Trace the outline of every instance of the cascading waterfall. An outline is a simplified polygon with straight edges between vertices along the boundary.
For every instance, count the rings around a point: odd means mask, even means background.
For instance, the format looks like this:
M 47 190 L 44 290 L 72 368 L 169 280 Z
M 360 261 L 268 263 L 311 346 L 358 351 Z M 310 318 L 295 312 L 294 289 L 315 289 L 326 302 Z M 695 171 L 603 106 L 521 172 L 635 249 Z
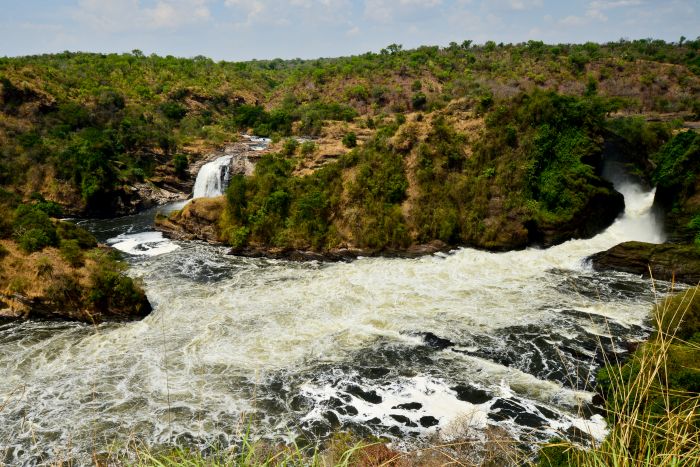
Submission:
M 183 242 L 177 250 L 158 256 L 132 256 L 130 273 L 143 280 L 155 312 L 140 322 L 103 324 L 97 327 L 74 323 L 46 322 L 0 323 L 0 368 L 6 369 L 0 387 L 0 463 L 33 464 L 72 457 L 85 463 L 115 442 L 134 439 L 153 445 L 176 441 L 195 447 L 236 442 L 244 414 L 254 421 L 253 431 L 273 442 L 289 440 L 289 436 L 324 437 L 338 429 L 389 437 L 407 448 L 436 433 L 445 440 L 480 434 L 486 426 L 499 426 L 523 442 L 586 434 L 599 439 L 607 432 L 601 415 L 590 415 L 591 385 L 596 370 L 611 352 L 624 353 L 624 342 L 645 338 L 649 331 L 645 324 L 654 294 L 648 282 L 630 274 L 592 271 L 582 259 L 625 240 L 661 241 L 662 237 L 649 211 L 654 196 L 631 185 L 617 187 L 626 197 L 626 212 L 608 230 L 589 240 L 573 240 L 551 248 L 495 253 L 467 249 L 415 259 L 364 258 L 350 263 L 298 263 L 226 256 L 226 248 Z
M 193 198 L 210 197 L 219 196 L 223 194 L 229 182 L 231 161 L 232 161 L 233 155 L 225 155 L 217 159 L 202 166 L 197 176 L 193 192 Z

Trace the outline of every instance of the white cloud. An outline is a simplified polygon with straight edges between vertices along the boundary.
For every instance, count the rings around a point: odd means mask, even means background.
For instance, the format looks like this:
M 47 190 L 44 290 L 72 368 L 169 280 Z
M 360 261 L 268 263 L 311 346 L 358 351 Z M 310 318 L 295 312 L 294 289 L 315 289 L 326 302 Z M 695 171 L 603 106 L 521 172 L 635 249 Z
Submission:
M 293 18 L 302 19 L 307 18 L 316 21 L 337 21 L 341 19 L 347 19 L 347 14 L 344 10 L 349 4 L 349 0 L 282 0 L 278 1 L 268 0 L 225 0 L 223 4 L 244 14 L 246 19 L 234 22 L 239 26 L 249 26 L 253 24 L 262 22 L 280 25 L 290 24 Z M 301 12 L 302 16 L 298 17 Z
M 509 0 L 509 5 L 511 9 L 521 11 L 530 9 L 535 8 L 541 8 L 543 5 L 543 0 Z
M 367 19 L 379 22 L 389 22 L 398 16 L 405 16 L 432 9 L 438 6 L 442 5 L 442 0 L 365 0 L 365 5 L 364 14 Z
M 136 29 L 150 29 L 177 28 L 184 25 L 208 20 L 211 15 L 206 0 L 160 0 L 149 6 L 142 5 L 141 0 L 80 0 L 73 16 L 77 21 L 84 23 L 95 29 L 108 32 L 118 32 Z
M 638 6 L 643 4 L 644 0 L 595 0 L 588 3 L 587 7 L 584 14 L 579 16 L 571 15 L 564 18 L 559 21 L 560 24 L 566 26 L 583 26 L 591 24 L 593 22 L 606 22 L 609 18 L 604 12 L 608 10 Z
M 591 9 L 602 10 L 641 5 L 643 2 L 640 0 L 620 0 L 612 1 L 600 0 L 597 0 L 590 2 L 589 7 Z

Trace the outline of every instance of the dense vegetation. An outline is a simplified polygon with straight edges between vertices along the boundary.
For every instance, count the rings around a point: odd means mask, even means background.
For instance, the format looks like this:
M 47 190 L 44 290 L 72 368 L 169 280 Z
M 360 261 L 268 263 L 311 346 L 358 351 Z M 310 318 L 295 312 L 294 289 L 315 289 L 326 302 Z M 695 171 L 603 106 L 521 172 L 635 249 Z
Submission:
M 599 177 L 606 107 L 603 100 L 594 97 L 578 98 L 538 90 L 506 100 L 498 100 L 486 116 L 485 134 L 473 142 L 455 130 L 449 110 L 432 115 L 431 120 L 407 121 L 403 118 L 385 121 L 378 126 L 375 136 L 340 159 L 305 177 L 293 177 L 294 159 L 286 153 L 266 156 L 258 165 L 253 177 L 234 179 L 227 193 L 227 213 L 221 222 L 225 239 L 235 246 L 256 245 L 321 250 L 347 245 L 372 250 L 402 249 L 411 244 L 440 240 L 448 244 L 467 244 L 496 249 L 522 247 L 532 242 L 555 243 L 576 236 L 592 235 L 595 230 L 612 221 L 622 208 L 622 199 Z M 597 225 L 590 226 L 590 218 L 597 219 Z
M 130 278 L 124 274 L 125 264 L 121 262 L 116 252 L 98 247 L 96 240 L 91 234 L 76 225 L 55 219 L 62 214 L 60 207 L 39 197 L 27 203 L 21 203 L 17 197 L 2 191 L 0 195 L 0 216 L 3 220 L 0 231 L 0 297 L 7 301 L 15 312 L 35 317 L 50 317 L 54 315 L 92 322 L 100 321 L 108 317 L 125 318 L 144 315 L 151 310 L 143 290 Z
M 700 201 L 696 198 L 700 190 L 700 134 L 693 131 L 679 132 L 652 157 L 657 166 L 653 173 L 653 181 L 657 186 L 657 194 L 655 203 L 667 213 L 666 220 L 666 228 L 672 240 L 687 242 L 700 239 Z
M 144 181 L 162 182 L 163 177 L 187 178 L 183 165 L 207 147 L 235 139 L 238 131 L 250 129 L 261 135 L 317 135 L 325 120 L 350 121 L 360 115 L 373 117 L 416 111 L 430 112 L 463 98 L 487 101 L 508 98 L 538 87 L 576 96 L 594 92 L 617 99 L 619 108 L 639 112 L 685 112 L 689 117 L 700 112 L 700 40 L 691 40 L 673 44 L 649 39 L 605 44 L 549 45 L 536 41 L 516 45 L 488 43 L 476 46 L 469 41 L 444 47 L 421 47 L 410 51 L 394 44 L 379 52 L 335 59 L 254 61 L 242 63 L 214 62 L 203 57 L 187 58 L 144 56 L 138 49 L 129 54 L 95 54 L 73 53 L 0 59 L 0 185 L 26 198 L 35 191 L 73 211 L 107 215 L 123 210 L 132 195 L 126 187 Z

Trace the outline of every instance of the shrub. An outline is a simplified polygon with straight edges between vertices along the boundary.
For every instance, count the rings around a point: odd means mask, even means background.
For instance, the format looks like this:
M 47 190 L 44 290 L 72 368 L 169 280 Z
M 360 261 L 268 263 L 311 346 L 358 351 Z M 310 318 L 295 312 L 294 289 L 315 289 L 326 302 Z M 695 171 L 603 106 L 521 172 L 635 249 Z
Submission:
M 42 250 L 45 247 L 55 245 L 55 238 L 50 235 L 50 232 L 40 228 L 31 228 L 20 233 L 17 239 L 20 246 L 25 252 L 30 253 Z
M 90 232 L 72 223 L 63 221 L 56 224 L 57 233 L 61 241 L 71 240 L 75 240 L 81 249 L 89 249 L 97 246 L 97 240 Z
M 89 276 L 90 285 L 87 291 L 87 298 L 93 309 L 99 312 L 108 312 L 114 314 L 130 313 L 133 309 L 142 314 L 150 310 L 144 291 L 132 279 L 123 273 L 125 266 L 120 262 L 118 253 L 114 251 L 108 251 L 95 250 L 91 256 L 94 262 L 90 269 Z
M 417 93 L 412 96 L 412 108 L 415 110 L 422 110 L 426 107 L 427 101 L 427 97 L 424 93 L 420 92 Z
M 76 267 L 81 267 L 84 263 L 84 255 L 78 240 L 72 239 L 74 240 L 62 240 L 60 244 L 60 251 L 61 255 L 71 266 Z
M 57 306 L 64 308 L 78 310 L 83 309 L 83 293 L 85 292 L 74 275 L 58 274 L 52 278 L 46 293 Z
M 187 171 L 189 164 L 187 156 L 183 154 L 178 153 L 173 156 L 173 164 L 175 173 L 178 177 L 183 178 L 187 175 Z
M 295 154 L 296 150 L 299 146 L 299 142 L 294 138 L 288 138 L 284 143 L 283 150 L 282 148 L 282 153 L 288 156 L 291 156 Z
M 343 136 L 342 141 L 343 145 L 348 148 L 353 148 L 357 146 L 357 137 L 355 133 L 353 132 L 348 132 Z
M 301 154 L 304 156 L 308 156 L 312 154 L 316 151 L 316 144 L 312 141 L 305 141 L 301 146 Z
M 187 113 L 187 109 L 181 104 L 177 102 L 168 101 L 161 104 L 160 109 L 167 118 L 174 120 L 179 121 L 183 119 Z

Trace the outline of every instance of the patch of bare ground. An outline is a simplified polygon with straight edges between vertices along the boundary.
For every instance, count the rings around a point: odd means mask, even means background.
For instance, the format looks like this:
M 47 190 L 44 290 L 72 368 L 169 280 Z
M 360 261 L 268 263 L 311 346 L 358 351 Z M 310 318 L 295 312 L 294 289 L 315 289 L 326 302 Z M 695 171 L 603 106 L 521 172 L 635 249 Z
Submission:
M 342 140 L 345 135 L 351 132 L 356 134 L 358 146 L 363 144 L 374 135 L 374 130 L 366 128 L 357 122 L 349 122 L 329 121 L 324 124 L 320 136 L 311 140 L 315 145 L 314 151 L 309 154 L 305 155 L 298 150 L 296 170 L 292 173 L 296 176 L 302 176 L 310 174 L 319 168 L 330 162 L 336 161 L 351 150 L 342 144 Z M 280 149 L 282 143 L 278 143 Z

